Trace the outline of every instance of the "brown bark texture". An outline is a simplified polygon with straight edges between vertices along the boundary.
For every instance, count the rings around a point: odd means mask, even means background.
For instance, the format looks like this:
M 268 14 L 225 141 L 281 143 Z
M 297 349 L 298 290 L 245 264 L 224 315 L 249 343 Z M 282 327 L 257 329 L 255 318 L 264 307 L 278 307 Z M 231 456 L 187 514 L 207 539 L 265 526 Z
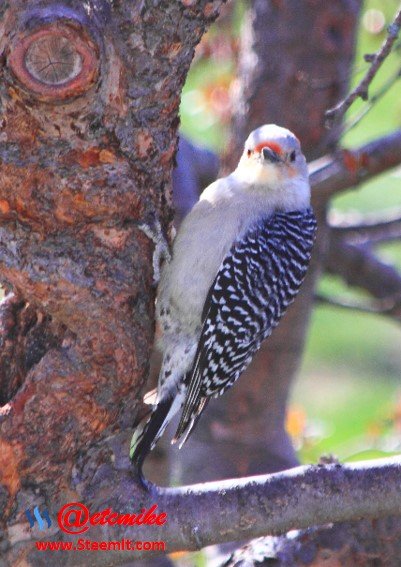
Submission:
M 170 205 L 171 170 L 176 147 L 180 94 L 196 45 L 210 22 L 216 18 L 221 1 L 174 2 L 36 1 L 0 2 L 0 271 L 2 283 L 14 292 L 2 306 L 2 403 L 0 443 L 0 515 L 3 528 L 18 524 L 33 502 L 44 501 L 52 513 L 61 501 L 80 499 L 83 491 L 80 468 L 88 457 L 93 471 L 113 460 L 113 451 L 102 443 L 133 423 L 139 390 L 145 378 L 153 336 L 152 243 L 140 229 L 141 221 L 153 226 L 159 217 L 166 228 L 173 214 Z M 2 552 L 13 564 L 26 556 L 28 547 L 15 545 L 27 537 L 10 529 L 3 540 Z M 8 345 L 14 332 L 19 336 L 18 344 Z M 16 356 L 24 349 L 26 355 L 17 363 Z M 128 453 L 127 436 L 121 451 Z

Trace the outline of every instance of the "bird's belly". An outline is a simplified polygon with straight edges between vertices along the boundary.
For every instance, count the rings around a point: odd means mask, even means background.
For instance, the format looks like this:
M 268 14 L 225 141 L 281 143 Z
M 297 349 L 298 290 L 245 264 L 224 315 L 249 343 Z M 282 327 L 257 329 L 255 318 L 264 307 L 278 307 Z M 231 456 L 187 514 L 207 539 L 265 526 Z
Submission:
M 180 321 L 185 324 L 191 329 L 195 327 L 200 326 L 202 313 L 207 295 L 218 271 L 222 261 L 228 252 L 231 243 L 214 242 L 212 251 L 209 242 L 205 241 L 202 251 L 196 249 L 184 259 L 185 266 L 179 266 L 172 273 L 170 284 L 170 301 L 171 309 L 179 312 Z M 215 250 L 217 246 L 220 250 Z
M 228 253 L 238 231 L 238 227 L 232 223 L 228 226 L 223 222 L 209 223 L 209 229 L 205 230 L 204 225 L 194 226 L 192 231 L 187 233 L 175 243 L 173 259 L 167 270 L 165 288 L 162 292 L 162 300 L 169 308 L 175 320 L 179 320 L 184 331 L 191 333 L 200 328 L 203 308 L 210 288 L 217 274 L 223 260 Z
M 158 312 L 163 332 L 169 331 L 163 323 L 163 312 L 168 313 L 167 325 L 171 332 L 177 332 L 177 328 L 172 328 L 173 321 L 179 325 L 181 332 L 191 334 L 200 332 L 202 320 L 202 314 L 207 296 L 221 265 L 237 238 L 241 238 L 255 220 L 254 215 L 254 208 L 252 203 L 249 199 L 242 202 L 228 203 L 224 202 L 219 205 L 213 206 L 206 202 L 199 202 L 185 219 L 173 245 L 173 258 L 162 274 L 161 283 L 158 295 Z

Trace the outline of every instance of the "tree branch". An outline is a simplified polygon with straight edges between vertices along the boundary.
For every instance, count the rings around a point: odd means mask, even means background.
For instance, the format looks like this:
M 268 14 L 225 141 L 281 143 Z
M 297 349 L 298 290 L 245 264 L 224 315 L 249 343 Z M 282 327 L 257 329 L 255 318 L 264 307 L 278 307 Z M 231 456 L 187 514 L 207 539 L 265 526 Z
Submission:
M 152 243 L 138 227 L 159 219 L 165 229 L 171 219 L 170 196 L 172 165 L 176 147 L 180 94 L 196 45 L 211 22 L 216 18 L 223 0 L 184 2 L 113 2 L 98 0 L 89 3 L 15 0 L 11 3 L 0 3 L 0 100 L 2 132 L 0 148 L 0 279 L 22 295 L 22 299 L 68 330 L 54 348 L 47 349 L 49 341 L 35 340 L 41 328 L 24 343 L 37 349 L 28 353 L 30 369 L 22 381 L 6 379 L 12 398 L 0 419 L 0 504 L 2 559 L 11 565 L 23 561 L 32 550 L 29 531 L 14 537 L 13 525 L 24 522 L 27 502 L 44 502 L 53 518 L 58 503 L 84 491 L 85 485 L 77 486 L 73 471 L 86 459 L 96 471 L 107 465 L 104 440 L 131 427 L 137 409 L 139 391 L 145 379 L 154 332 L 154 293 L 151 267 Z M 75 78 L 63 84 L 42 82 L 24 65 L 31 51 L 44 45 L 42 38 L 52 45 L 68 42 L 78 64 Z M 15 326 L 13 321 L 0 330 L 6 340 Z M 110 486 L 105 486 L 100 497 L 106 501 Z M 132 500 L 139 489 L 130 484 Z
M 401 294 L 401 275 L 394 267 L 383 262 L 374 255 L 369 249 L 345 242 L 343 239 L 336 237 L 331 231 L 327 252 L 324 261 L 324 267 L 330 273 L 340 276 L 348 285 L 358 287 L 365 290 L 375 298 L 381 301 L 388 302 L 393 301 L 392 305 L 386 305 L 387 313 L 391 311 L 391 316 L 401 320 L 400 298 Z
M 238 550 L 224 563 L 224 567 L 268 567 L 309 566 L 313 567 L 322 566 L 342 566 L 363 565 L 373 567 L 374 565 L 398 567 L 398 559 L 401 555 L 401 540 L 399 536 L 401 525 L 401 517 L 387 517 L 377 520 L 362 520 L 332 524 L 300 530 L 279 536 L 269 536 L 253 540 Z
M 299 529 L 334 522 L 363 518 L 377 518 L 392 515 L 399 515 L 401 510 L 401 492 L 399 488 L 401 469 L 401 458 L 392 458 L 366 462 L 305 466 L 278 473 L 233 480 L 220 481 L 170 489 L 159 489 L 154 487 L 138 501 L 127 503 L 128 496 L 133 493 L 134 480 L 127 474 L 121 485 L 113 488 L 125 496 L 123 500 L 120 495 L 114 511 L 123 512 L 122 508 L 135 512 L 137 508 L 147 508 L 157 503 L 159 512 L 167 512 L 167 522 L 161 526 L 142 525 L 136 532 L 136 538 L 148 541 L 165 541 L 168 552 L 179 550 L 195 550 L 217 543 L 247 539 L 270 534 L 281 534 L 293 529 Z M 132 539 L 132 527 L 112 526 L 112 539 L 127 538 Z M 90 538 L 110 540 L 110 527 L 91 528 Z M 114 566 L 127 559 L 126 552 L 112 551 Z M 110 565 L 110 555 L 102 552 L 97 559 L 99 565 Z M 91 553 L 81 552 L 80 559 L 83 563 L 91 559 Z M 96 473 L 96 483 L 100 481 L 103 471 Z M 103 483 L 111 480 L 103 478 Z M 108 507 L 113 499 L 108 500 Z
M 353 301 L 343 298 L 339 299 L 321 294 L 315 294 L 315 302 L 319 304 L 332 306 L 339 308 L 362 312 L 363 313 L 384 315 L 398 319 L 400 319 L 401 307 L 401 295 L 376 301 Z
M 349 95 L 333 108 L 329 109 L 326 113 L 326 121 L 329 127 L 343 118 L 346 112 L 357 98 L 364 100 L 368 100 L 368 89 L 370 85 L 384 61 L 390 53 L 399 33 L 401 25 L 401 8 L 396 15 L 393 22 L 388 28 L 388 34 L 379 51 L 373 55 L 365 55 L 365 60 L 372 63 L 363 79 L 360 82 L 349 94 Z
M 401 209 L 397 208 L 377 213 L 370 214 L 350 213 L 343 213 L 335 212 L 329 216 L 329 222 L 331 230 L 338 236 L 344 237 L 348 241 L 353 243 L 370 245 L 401 238 Z
M 401 129 L 375 140 L 355 150 L 340 150 L 332 156 L 326 156 L 309 164 L 310 178 L 314 198 L 326 202 L 335 194 L 360 184 L 370 178 L 401 164 Z

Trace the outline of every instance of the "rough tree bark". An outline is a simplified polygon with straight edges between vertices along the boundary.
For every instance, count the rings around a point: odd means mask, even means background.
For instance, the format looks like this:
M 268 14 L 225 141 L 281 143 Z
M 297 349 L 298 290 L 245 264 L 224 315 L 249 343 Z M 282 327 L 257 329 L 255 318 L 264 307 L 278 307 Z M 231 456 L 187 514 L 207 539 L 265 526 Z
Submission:
M 18 295 L 3 306 L 2 335 L 6 345 L 14 324 L 7 326 L 7 318 L 25 326 L 23 310 L 36 310 L 31 327 L 41 336 L 41 349 L 21 368 L 11 362 L 19 347 L 29 349 L 29 332 L 24 343 L 2 353 L 2 362 L 10 361 L 9 368 L 3 367 L 1 378 L 7 398 L 2 409 L 0 444 L 0 515 L 5 534 L 2 553 L 11 563 L 24 560 L 29 564 L 30 545 L 16 545 L 30 536 L 15 526 L 25 523 L 24 510 L 44 501 L 52 514 L 62 502 L 81 498 L 86 488 L 82 469 L 89 463 L 91 474 L 114 461 L 114 450 L 127 455 L 129 428 L 134 418 L 138 391 L 146 375 L 153 335 L 152 244 L 139 228 L 140 221 L 154 225 L 158 217 L 166 227 L 172 215 L 170 205 L 171 168 L 175 151 L 180 94 L 196 45 L 209 23 L 216 17 L 222 0 L 127 2 L 101 0 L 87 1 L 0 1 L 0 217 L 0 271 L 2 282 Z M 112 436 L 125 429 L 117 440 Z

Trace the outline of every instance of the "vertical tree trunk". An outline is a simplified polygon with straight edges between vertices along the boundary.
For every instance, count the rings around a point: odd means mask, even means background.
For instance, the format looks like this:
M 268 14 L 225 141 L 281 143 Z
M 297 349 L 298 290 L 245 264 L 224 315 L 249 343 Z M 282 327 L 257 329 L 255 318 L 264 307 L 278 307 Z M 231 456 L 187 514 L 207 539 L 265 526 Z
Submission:
M 137 395 L 146 374 L 153 336 L 152 243 L 138 225 L 146 221 L 151 227 L 159 217 L 166 228 L 171 217 L 170 198 L 171 172 L 175 150 L 180 94 L 196 45 L 208 24 L 216 17 L 222 0 L 192 2 L 160 0 L 149 2 L 96 0 L 86 3 L 78 1 L 16 1 L 11 3 L 0 0 L 0 271 L 2 282 L 16 292 L 21 303 L 15 321 L 19 320 L 22 307 L 29 304 L 38 315 L 34 327 L 45 320 L 46 332 L 53 333 L 54 340 L 47 340 L 26 367 L 8 371 L 1 380 L 9 385 L 7 403 L 1 410 L 0 455 L 0 518 L 10 528 L 3 547 L 10 562 L 29 558 L 30 546 L 11 547 L 28 537 L 18 526 L 26 524 L 25 509 L 44 502 L 52 514 L 62 502 L 81 498 L 96 471 L 108 469 L 112 480 L 114 467 L 128 456 L 128 440 L 137 402 Z M 11 339 L 15 324 L 3 325 L 3 338 Z M 12 313 L 11 299 L 3 311 Z M 100 501 L 108 495 L 95 494 Z
M 340 99 L 347 91 L 354 52 L 356 29 L 360 6 L 360 0 L 337 0 L 329 3 L 310 0 L 292 0 L 276 1 L 254 0 L 248 13 L 241 51 L 238 80 L 233 103 L 233 116 L 231 140 L 225 159 L 225 171 L 235 167 L 245 139 L 252 130 L 262 124 L 272 122 L 290 128 L 300 139 L 304 152 L 310 161 L 328 150 L 336 141 L 335 134 L 325 128 L 324 112 Z M 318 219 L 318 237 L 314 250 L 312 264 L 301 292 L 281 323 L 264 345 L 247 371 L 227 394 L 210 404 L 200 425 L 188 444 L 192 446 L 180 455 L 182 479 L 191 482 L 275 471 L 293 466 L 298 462 L 284 427 L 287 402 L 291 384 L 299 368 L 313 302 L 314 289 L 319 272 L 326 238 L 326 200 L 314 194 L 313 203 Z
M 231 166 L 235 163 L 242 150 L 242 140 L 261 123 L 278 123 L 290 129 L 300 138 L 303 150 L 309 162 L 336 146 L 338 131 L 325 128 L 324 112 L 346 93 L 349 85 L 351 66 L 353 59 L 358 19 L 361 4 L 361 0 L 336 0 L 329 3 L 316 0 L 271 0 L 267 2 L 260 0 L 253 0 L 244 29 L 239 69 L 239 79 L 234 94 L 234 108 L 229 160 Z

